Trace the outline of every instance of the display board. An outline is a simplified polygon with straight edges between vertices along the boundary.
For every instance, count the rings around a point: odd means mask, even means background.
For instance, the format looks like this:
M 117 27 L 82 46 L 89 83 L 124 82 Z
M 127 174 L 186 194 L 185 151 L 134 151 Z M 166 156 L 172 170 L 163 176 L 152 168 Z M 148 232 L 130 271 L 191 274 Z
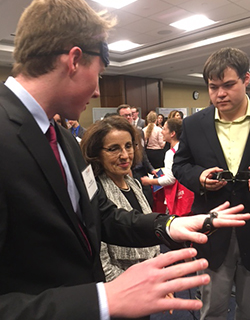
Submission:
M 174 110 L 182 111 L 185 119 L 186 116 L 188 116 L 188 108 L 177 108 L 179 109 L 173 108 L 156 108 L 156 112 L 159 114 L 163 114 L 166 117 L 168 117 L 169 113 Z
M 92 112 L 93 122 L 94 123 L 98 120 L 104 119 L 102 118 L 108 113 L 116 113 L 117 108 L 92 108 Z
M 200 111 L 201 110 L 205 109 L 203 108 L 192 108 L 191 111 L 192 109 L 192 114 L 193 114 Z

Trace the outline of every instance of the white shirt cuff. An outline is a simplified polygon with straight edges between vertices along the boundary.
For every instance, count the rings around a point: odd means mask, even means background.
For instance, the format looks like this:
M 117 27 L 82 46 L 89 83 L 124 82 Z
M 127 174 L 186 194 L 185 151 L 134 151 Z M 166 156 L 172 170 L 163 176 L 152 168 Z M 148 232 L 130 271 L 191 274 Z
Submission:
M 104 284 L 103 282 L 100 282 L 96 284 L 97 288 L 99 303 L 100 316 L 100 320 L 110 320 L 108 305 L 106 293 L 105 289 Z

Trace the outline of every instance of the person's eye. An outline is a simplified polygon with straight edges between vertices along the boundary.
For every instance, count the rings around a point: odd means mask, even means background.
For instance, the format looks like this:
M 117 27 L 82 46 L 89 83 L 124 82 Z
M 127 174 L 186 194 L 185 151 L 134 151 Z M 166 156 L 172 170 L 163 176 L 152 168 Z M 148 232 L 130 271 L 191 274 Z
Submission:
M 225 84 L 223 87 L 227 89 L 228 89 L 234 86 L 236 84 L 234 83 L 227 83 L 229 84 Z
M 125 146 L 126 149 L 129 150 L 132 148 L 133 148 L 133 144 L 131 143 L 127 143 Z
M 208 87 L 211 89 L 209 90 L 217 90 L 218 88 L 219 87 L 212 86 Z
M 117 146 L 110 146 L 112 147 L 107 148 L 109 152 L 115 152 L 119 151 L 120 148 Z

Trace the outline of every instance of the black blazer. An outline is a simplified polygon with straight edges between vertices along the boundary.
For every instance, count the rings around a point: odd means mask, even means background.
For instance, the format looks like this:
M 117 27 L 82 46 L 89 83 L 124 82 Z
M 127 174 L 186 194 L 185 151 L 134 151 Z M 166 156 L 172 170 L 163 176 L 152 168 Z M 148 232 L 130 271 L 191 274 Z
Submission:
M 184 185 L 195 193 L 195 199 L 192 209 L 195 214 L 207 212 L 225 201 L 230 201 L 231 205 L 244 204 L 245 208 L 245 212 L 250 212 L 250 193 L 248 189 L 248 183 L 238 182 L 234 183 L 230 182 L 224 187 L 217 191 L 207 191 L 205 196 L 199 181 L 199 176 L 205 169 L 217 166 L 226 170 L 228 170 L 226 162 L 215 128 L 214 117 L 215 107 L 211 106 L 184 119 L 183 124 L 183 132 L 181 136 L 179 148 L 174 157 L 173 172 L 176 178 Z M 199 251 L 199 255 L 208 259 L 210 268 L 216 269 L 222 264 L 228 249 L 232 228 L 224 228 L 216 231 L 209 239 L 208 245 L 197 246 Z M 242 260 L 246 268 L 250 271 L 250 224 L 248 221 L 245 226 L 236 229 Z M 240 164 L 239 171 L 247 171 L 250 164 L 250 141 L 248 137 L 243 156 Z
M 70 131 L 60 126 L 56 126 L 57 135 L 80 194 L 80 204 L 88 236 L 92 249 L 92 256 L 87 249 L 83 237 L 79 229 L 77 217 L 73 210 L 60 170 L 49 144 L 33 117 L 16 96 L 4 85 L 0 83 L 0 143 L 1 147 L 0 166 L 0 314 L 1 320 L 17 319 L 22 320 L 48 319 L 53 320 L 99 320 L 98 298 L 95 282 L 104 281 L 104 277 L 99 257 L 100 241 L 128 246 L 147 246 L 154 245 L 159 242 L 154 233 L 154 222 L 157 214 L 147 215 L 138 214 L 135 210 L 130 213 L 122 209 L 117 209 L 115 205 L 107 199 L 102 189 L 99 188 L 97 193 L 90 202 L 81 174 L 86 167 L 81 154 L 80 147 Z

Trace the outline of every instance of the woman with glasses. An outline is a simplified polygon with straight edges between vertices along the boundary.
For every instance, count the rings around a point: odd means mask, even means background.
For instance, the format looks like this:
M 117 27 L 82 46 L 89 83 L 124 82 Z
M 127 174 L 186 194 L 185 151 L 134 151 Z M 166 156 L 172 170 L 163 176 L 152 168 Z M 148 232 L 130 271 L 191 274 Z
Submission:
M 140 137 L 135 129 L 126 119 L 119 116 L 111 116 L 95 123 L 87 130 L 81 142 L 81 146 L 84 157 L 87 163 L 91 164 L 95 175 L 100 182 L 109 199 L 110 199 L 116 204 L 118 208 L 124 208 L 130 211 L 133 208 L 145 214 L 151 213 L 151 209 L 143 193 L 139 182 L 131 177 L 131 168 L 137 164 L 141 159 L 141 148 Z M 147 248 L 128 248 L 102 243 L 101 252 L 101 258 L 103 267 L 107 281 L 111 281 L 132 265 L 155 256 L 159 254 L 159 246 Z M 145 317 L 141 319 L 149 319 L 149 317 Z M 130 218 L 128 212 L 128 220 Z

